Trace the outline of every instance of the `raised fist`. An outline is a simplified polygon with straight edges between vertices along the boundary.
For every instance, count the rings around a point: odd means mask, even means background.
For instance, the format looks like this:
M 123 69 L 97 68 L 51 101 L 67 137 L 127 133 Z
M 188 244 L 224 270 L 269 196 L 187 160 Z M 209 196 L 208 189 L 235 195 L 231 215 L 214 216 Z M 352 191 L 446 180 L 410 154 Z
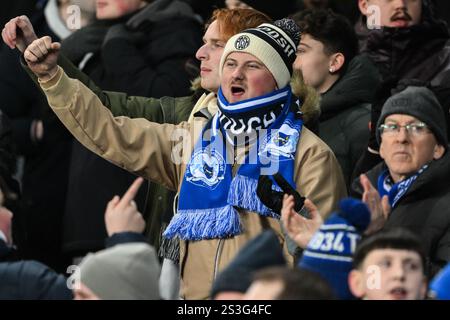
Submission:
M 24 57 L 29 67 L 40 79 L 45 81 L 49 79 L 55 75 L 57 71 L 57 61 L 60 48 L 60 43 L 56 42 L 52 42 L 52 40 L 48 35 L 33 41 L 26 49 L 24 53 Z

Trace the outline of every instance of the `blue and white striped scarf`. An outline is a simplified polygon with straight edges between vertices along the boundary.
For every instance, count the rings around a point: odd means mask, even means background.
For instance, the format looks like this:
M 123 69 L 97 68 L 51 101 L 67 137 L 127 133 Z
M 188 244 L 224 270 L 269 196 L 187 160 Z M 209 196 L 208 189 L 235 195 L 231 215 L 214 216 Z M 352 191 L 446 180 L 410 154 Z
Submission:
M 174 215 L 163 236 L 170 238 L 177 237 L 184 240 L 195 240 L 225 238 L 240 234 L 241 230 L 239 216 L 236 207 L 255 212 L 261 215 L 279 218 L 278 215 L 262 204 L 256 194 L 257 181 L 262 169 L 269 170 L 270 166 L 277 165 L 277 170 L 295 189 L 295 184 L 293 180 L 295 155 L 303 124 L 302 117 L 297 105 L 292 103 L 291 88 L 287 86 L 270 94 L 232 104 L 228 103 L 220 90 L 218 96 L 219 112 L 207 123 L 202 132 L 202 137 L 196 145 L 186 169 L 180 192 L 178 212 Z M 230 155 L 234 145 L 234 138 L 244 131 L 261 133 L 261 137 L 252 145 L 244 163 L 240 167 L 233 178 L 232 169 L 233 159 Z M 268 122 L 268 116 L 277 108 L 279 116 Z M 228 123 L 228 128 L 222 128 Z M 235 127 L 241 125 L 240 130 Z M 234 131 L 230 128 L 234 125 Z
M 417 173 L 413 175 L 408 178 L 397 183 L 393 182 L 388 170 L 387 168 L 382 172 L 378 178 L 378 191 L 381 198 L 385 195 L 388 195 L 389 203 L 392 209 L 398 202 L 406 193 L 413 183 L 423 171 L 424 171 L 428 168 L 428 164 L 423 165 Z

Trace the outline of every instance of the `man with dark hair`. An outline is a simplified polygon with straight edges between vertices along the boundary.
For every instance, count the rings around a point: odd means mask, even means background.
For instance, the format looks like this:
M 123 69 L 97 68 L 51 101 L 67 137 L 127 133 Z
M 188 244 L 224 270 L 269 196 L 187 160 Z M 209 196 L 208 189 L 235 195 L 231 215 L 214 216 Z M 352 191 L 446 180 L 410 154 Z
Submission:
M 353 269 L 350 273 L 349 278 L 349 286 L 352 292 L 355 296 L 363 299 L 376 300 L 413 300 L 424 299 L 427 288 L 427 283 L 425 273 L 425 253 L 422 247 L 421 242 L 418 237 L 406 230 L 400 229 L 389 229 L 377 233 L 361 241 L 357 247 L 353 259 Z
M 308 10 L 300 11 L 293 16 L 293 17 L 302 30 L 302 37 L 308 38 L 310 37 L 322 43 L 324 48 L 324 53 L 331 55 L 339 53 L 339 55 L 342 61 L 335 61 L 334 63 L 340 62 L 343 65 L 334 73 L 343 73 L 350 62 L 358 53 L 358 44 L 356 35 L 350 23 L 345 17 L 335 13 L 330 9 L 326 10 Z
M 347 19 L 329 10 L 306 10 L 298 13 L 293 17 L 302 29 L 301 41 L 298 50 L 298 55 L 294 66 L 301 74 L 305 83 L 315 89 L 321 96 L 320 106 L 322 111 L 319 121 L 319 135 L 331 148 L 338 159 L 343 171 L 347 186 L 350 186 L 350 179 L 354 166 L 367 145 L 369 134 L 368 125 L 370 118 L 370 103 L 373 98 L 373 88 L 378 85 L 378 76 L 376 68 L 367 57 L 358 56 L 358 45 L 356 35 Z
M 243 298 L 245 300 L 331 300 L 335 299 L 333 292 L 328 283 L 315 273 L 304 269 L 290 269 L 286 267 L 271 267 L 260 271 L 255 274 L 253 281 Z

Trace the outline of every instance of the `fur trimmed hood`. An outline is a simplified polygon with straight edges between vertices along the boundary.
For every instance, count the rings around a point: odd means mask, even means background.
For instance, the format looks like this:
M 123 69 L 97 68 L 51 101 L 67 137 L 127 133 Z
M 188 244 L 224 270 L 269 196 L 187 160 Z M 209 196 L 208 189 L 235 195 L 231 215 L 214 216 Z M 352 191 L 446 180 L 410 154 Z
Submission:
M 304 120 L 305 124 L 317 121 L 321 115 L 320 102 L 321 96 L 314 89 L 306 85 L 304 82 L 300 72 L 294 71 L 293 75 L 291 79 L 291 85 L 293 94 L 299 98 L 302 103 L 300 108 L 303 113 Z

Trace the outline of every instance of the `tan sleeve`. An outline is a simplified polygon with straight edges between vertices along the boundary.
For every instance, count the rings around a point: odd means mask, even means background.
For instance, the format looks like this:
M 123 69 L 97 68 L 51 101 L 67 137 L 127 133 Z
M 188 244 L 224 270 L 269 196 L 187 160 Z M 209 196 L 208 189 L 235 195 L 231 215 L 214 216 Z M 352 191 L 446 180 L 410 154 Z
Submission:
M 189 125 L 184 123 L 177 126 L 169 124 L 157 124 L 142 118 L 133 119 L 126 117 L 114 117 L 108 109 L 103 105 L 96 95 L 79 81 L 68 77 L 60 68 L 57 74 L 47 82 L 40 82 L 43 90 L 47 97 L 50 106 L 62 122 L 78 141 L 90 150 L 107 160 L 129 171 L 161 184 L 172 190 L 177 190 L 180 174 L 180 165 L 173 162 L 171 156 L 173 147 L 180 142 L 173 142 L 171 138 L 176 129 L 184 129 L 189 130 Z
M 322 216 L 326 217 L 335 210 L 336 210 L 339 200 L 347 196 L 347 192 L 342 172 L 338 162 L 332 151 L 322 140 L 307 129 L 305 127 L 302 131 L 301 140 L 296 155 L 296 166 L 295 179 L 298 191 L 304 196 L 310 199 L 318 208 Z

